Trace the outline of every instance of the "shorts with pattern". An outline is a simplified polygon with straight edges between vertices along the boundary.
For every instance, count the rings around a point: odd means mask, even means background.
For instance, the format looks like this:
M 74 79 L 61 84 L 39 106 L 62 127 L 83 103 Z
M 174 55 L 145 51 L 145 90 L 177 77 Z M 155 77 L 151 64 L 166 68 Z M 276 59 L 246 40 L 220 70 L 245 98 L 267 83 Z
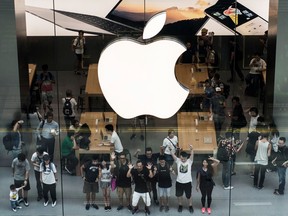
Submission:
M 102 189 L 109 188 L 111 186 L 111 182 L 106 182 L 100 181 L 100 186 Z

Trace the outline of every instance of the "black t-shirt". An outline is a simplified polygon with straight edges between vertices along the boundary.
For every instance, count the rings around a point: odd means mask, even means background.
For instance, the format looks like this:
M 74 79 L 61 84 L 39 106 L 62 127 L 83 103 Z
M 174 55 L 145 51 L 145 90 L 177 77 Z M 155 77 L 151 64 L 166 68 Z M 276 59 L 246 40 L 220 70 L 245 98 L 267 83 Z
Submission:
M 143 166 L 145 166 L 149 163 L 152 163 L 152 165 L 156 165 L 157 163 L 157 161 L 160 155 L 160 153 L 153 153 L 151 157 L 152 158 L 148 158 L 145 154 L 141 155 L 138 155 L 138 159 L 142 161 L 141 162 L 143 163 Z
M 145 167 L 148 163 L 150 163 L 154 166 L 152 166 L 152 171 L 154 167 L 155 166 L 157 165 L 157 161 L 160 155 L 160 153 L 153 153 L 151 157 L 152 158 L 148 158 L 145 154 L 141 155 L 138 155 L 138 159 L 141 160 L 141 161 Z M 157 181 L 157 180 L 154 176 L 153 178 L 149 178 L 148 181 L 154 182 L 152 181 Z
M 99 166 L 101 165 L 97 164 L 92 164 L 92 161 L 87 162 L 84 166 L 85 176 L 86 181 L 89 182 L 95 182 L 99 175 Z
M 131 171 L 131 174 L 134 180 L 135 184 L 135 188 L 134 190 L 139 193 L 144 193 L 148 192 L 147 183 L 147 182 L 149 178 L 149 170 L 145 167 L 143 167 L 143 170 L 139 172 L 138 171 L 138 170 L 133 168 Z
M 192 57 L 196 55 L 196 50 L 192 47 L 188 49 L 182 54 L 182 59 L 181 63 L 193 63 L 192 61 Z
M 172 178 L 171 180 L 169 165 L 168 166 L 167 162 L 163 168 L 159 163 L 157 166 L 157 172 L 156 177 L 158 180 L 158 186 L 162 188 L 168 188 L 172 186 Z
M 284 146 L 285 147 L 278 147 L 278 151 L 276 152 L 275 153 L 275 157 L 273 157 L 273 160 L 276 156 L 277 157 L 276 162 L 277 166 L 282 167 L 283 167 L 282 164 L 286 161 L 288 160 L 288 147 Z
M 128 164 L 127 166 L 127 162 L 125 165 L 121 165 L 120 163 L 118 164 L 117 165 L 115 170 L 114 173 L 116 176 L 116 183 L 118 187 L 128 188 L 131 187 L 131 178 L 129 177 L 127 177 L 127 173 L 129 169 Z
M 260 133 L 256 131 L 254 131 L 248 134 L 248 140 L 246 148 L 245 152 L 246 150 L 246 154 L 247 153 L 251 155 L 256 155 L 255 144 L 256 146 L 256 140 L 257 142 L 259 135 L 260 137 Z
M 214 186 L 214 182 L 212 178 L 212 174 L 209 170 L 205 171 L 201 168 L 202 169 L 199 169 L 197 173 L 197 178 L 199 174 L 200 176 L 200 187 L 207 187 L 212 186 L 212 187 Z

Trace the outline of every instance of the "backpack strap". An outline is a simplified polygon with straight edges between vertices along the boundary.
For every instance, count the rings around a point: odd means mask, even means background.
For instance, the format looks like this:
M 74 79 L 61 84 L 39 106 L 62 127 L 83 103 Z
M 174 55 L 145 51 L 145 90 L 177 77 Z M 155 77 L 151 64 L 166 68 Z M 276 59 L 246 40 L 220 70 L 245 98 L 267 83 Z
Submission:
M 177 147 L 172 141 L 172 140 L 167 137 L 166 137 L 172 144 L 173 145 L 176 150 L 177 148 Z

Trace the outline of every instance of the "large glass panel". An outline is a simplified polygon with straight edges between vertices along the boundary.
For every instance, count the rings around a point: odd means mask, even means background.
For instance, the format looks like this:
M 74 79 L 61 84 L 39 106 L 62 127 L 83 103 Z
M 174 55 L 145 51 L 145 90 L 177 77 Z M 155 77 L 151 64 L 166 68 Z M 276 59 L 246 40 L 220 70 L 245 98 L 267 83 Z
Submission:
M 145 201 L 152 214 L 159 215 L 165 212 L 176 214 L 182 210 L 187 213 L 192 211 L 189 205 L 193 206 L 196 215 L 209 212 L 218 215 L 241 215 L 251 211 L 256 215 L 272 215 L 271 209 L 281 207 L 280 212 L 284 214 L 284 202 L 288 200 L 277 194 L 282 192 L 273 188 L 278 186 L 278 171 L 270 162 L 274 158 L 279 135 L 274 127 L 265 128 L 270 122 L 259 117 L 256 129 L 251 125 L 263 112 L 266 78 L 266 70 L 260 68 L 263 61 L 256 66 L 257 62 L 251 61 L 257 53 L 266 61 L 267 45 L 267 37 L 264 33 L 268 28 L 268 0 L 238 1 L 205 0 L 201 1 L 117 0 L 80 1 L 56 0 L 42 1 L 26 0 L 26 23 L 31 98 L 29 112 L 15 118 L 22 127 L 23 151 L 26 155 L 30 165 L 30 189 L 28 195 L 29 208 L 16 210 L 29 212 L 30 214 L 59 215 L 105 214 L 110 211 L 125 214 L 138 208 L 142 212 L 149 213 L 145 206 Z M 133 83 L 133 78 L 145 76 L 139 73 L 142 62 L 152 64 L 142 57 L 141 48 L 168 37 L 178 40 L 187 50 L 171 63 L 167 61 L 168 47 L 164 47 L 155 58 L 155 65 L 164 61 L 175 69 L 173 77 L 181 89 L 190 91 L 188 96 L 175 114 L 165 119 L 153 116 L 157 108 L 152 100 L 155 94 L 167 99 L 167 105 L 160 108 L 164 111 L 174 104 L 179 95 L 167 94 L 171 87 L 168 83 L 168 77 L 158 77 L 158 70 L 148 78 Z M 98 76 L 98 65 L 100 56 L 110 42 L 128 39 L 144 46 L 129 51 L 127 46 L 120 54 L 122 59 L 127 62 L 127 70 L 134 66 L 133 74 L 128 77 L 120 74 L 111 75 L 111 79 L 117 78 L 110 87 L 113 97 L 122 87 L 132 92 L 140 91 L 138 98 L 149 101 L 142 105 L 140 99 L 135 106 L 136 99 L 122 95 L 117 99 L 122 106 L 133 107 L 148 107 L 150 112 L 140 112 L 135 118 L 125 119 L 115 112 L 111 98 L 104 97 L 102 80 Z M 48 207 L 37 184 L 37 166 L 31 162 L 41 160 L 42 156 L 36 156 L 37 144 L 45 146 L 51 157 L 54 151 L 53 162 L 57 171 L 56 195 L 58 204 L 51 206 L 54 201 L 50 193 Z M 256 151 L 254 147 L 259 133 L 269 132 L 268 139 L 274 147 L 267 167 L 254 162 Z M 166 23 L 158 35 L 145 41 L 142 37 L 144 26 L 153 15 L 166 10 Z M 161 174 L 170 172 L 162 163 L 157 166 L 159 154 L 163 154 L 167 164 L 171 165 L 171 172 L 172 185 L 168 205 L 165 195 L 161 196 L 169 182 L 168 176 Z M 47 165 L 42 175 L 44 189 L 54 190 L 48 175 L 55 167 Z M 18 152 L 11 151 L 1 170 L 3 180 L 10 171 L 10 164 Z M 140 202 L 119 198 L 119 193 L 133 193 L 133 199 L 147 190 L 151 191 L 149 198 L 146 193 Z M 192 170 L 193 188 L 190 187 L 190 160 L 191 146 L 194 151 Z M 125 176 L 130 163 L 134 166 L 132 173 L 133 178 L 124 183 Z M 111 176 L 118 178 L 118 189 L 112 190 Z M 265 183 L 256 182 L 259 169 L 262 176 L 266 173 Z M 53 120 L 58 123 L 59 129 L 49 122 L 49 112 L 53 112 Z M 83 193 L 83 185 L 86 190 L 97 190 L 96 196 Z M 153 90 L 154 94 L 148 95 L 153 81 L 159 86 Z M 14 182 L 10 176 L 2 184 L 7 192 L 8 181 Z M 84 32 L 85 41 L 77 37 L 79 29 Z M 233 149 L 226 146 L 223 150 L 219 146 L 233 142 Z M 142 173 L 138 159 L 142 160 L 146 172 Z M 215 167 L 214 172 L 205 166 L 207 161 Z M 186 192 L 182 201 L 175 195 L 181 195 L 181 189 Z M 115 131 L 121 140 L 124 154 L 117 154 L 122 151 Z M 186 201 L 191 188 L 193 202 Z M 172 151 L 181 159 L 174 163 Z M 148 176 L 150 167 L 155 175 L 151 180 Z M 96 172 L 102 170 L 102 176 L 93 179 Z M 97 188 L 93 188 L 91 181 L 97 180 Z M 119 164 L 124 163 L 124 157 L 128 165 L 120 168 Z M 260 158 L 267 152 L 264 145 Z M 36 141 L 41 133 L 43 141 Z M 48 73 L 43 75 L 45 69 L 48 64 Z M 109 63 L 113 65 L 116 60 L 112 58 Z M 89 163 L 97 158 L 96 165 Z M 119 74 L 123 71 L 117 63 Z M 17 131 L 17 125 L 14 121 L 13 128 Z M 261 139 L 259 146 L 267 140 Z M 212 204 L 209 195 L 212 191 Z M 112 124 L 114 130 L 108 131 Z M 132 192 L 128 189 L 131 182 Z M 204 202 L 205 193 L 208 199 Z M 187 157 L 189 162 L 183 163 Z M 3 212 L 10 211 L 7 207 Z M 271 198 L 274 192 L 276 198 Z

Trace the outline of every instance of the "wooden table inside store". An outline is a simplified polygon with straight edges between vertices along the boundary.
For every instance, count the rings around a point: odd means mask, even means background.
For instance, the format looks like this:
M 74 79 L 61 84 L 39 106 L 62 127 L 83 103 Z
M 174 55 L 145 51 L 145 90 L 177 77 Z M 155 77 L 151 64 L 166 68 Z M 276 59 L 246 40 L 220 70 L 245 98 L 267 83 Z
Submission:
M 189 151 L 189 145 L 192 144 L 194 149 L 194 154 L 209 154 L 213 155 L 217 148 L 216 134 L 213 121 L 210 121 L 209 118 L 210 117 L 209 112 L 180 112 L 177 114 L 178 132 L 178 136 L 180 148 L 181 148 L 185 151 Z
M 208 80 L 208 75 L 207 66 L 204 64 L 177 64 L 175 68 L 176 73 L 176 77 L 179 82 L 190 90 L 190 95 L 201 96 L 199 95 L 204 95 L 204 88 L 202 83 L 199 82 L 204 82 L 207 78 Z
M 175 73 L 177 80 L 185 86 L 190 89 L 190 95 L 204 95 L 204 89 L 202 84 L 199 84 L 199 82 L 204 81 L 208 79 L 208 75 L 207 68 L 204 64 L 176 64 L 175 69 L 176 73 Z M 96 64 L 90 64 L 89 66 L 87 79 L 86 83 L 85 94 L 85 105 L 88 109 L 89 111 L 89 97 L 96 97 L 103 96 L 103 93 L 101 89 L 98 77 L 98 64 L 94 63 Z M 191 68 L 193 68 L 193 72 L 192 74 Z
M 112 124 L 116 130 L 117 118 L 117 114 L 113 112 L 84 112 L 86 113 L 81 113 L 80 121 L 83 125 L 83 123 L 87 123 L 91 131 L 90 141 L 91 141 L 90 145 L 89 150 L 84 149 L 80 149 L 75 151 L 75 154 L 79 161 L 78 167 L 76 169 L 76 175 L 80 175 L 80 157 L 81 155 L 90 154 L 109 154 L 114 151 L 114 147 L 109 145 L 99 145 L 104 142 L 103 141 L 103 136 L 106 136 L 106 132 L 105 127 L 106 124 Z
M 29 78 L 29 89 L 31 86 L 33 81 L 34 75 L 35 77 L 36 69 L 37 65 L 35 64 L 28 64 Z

